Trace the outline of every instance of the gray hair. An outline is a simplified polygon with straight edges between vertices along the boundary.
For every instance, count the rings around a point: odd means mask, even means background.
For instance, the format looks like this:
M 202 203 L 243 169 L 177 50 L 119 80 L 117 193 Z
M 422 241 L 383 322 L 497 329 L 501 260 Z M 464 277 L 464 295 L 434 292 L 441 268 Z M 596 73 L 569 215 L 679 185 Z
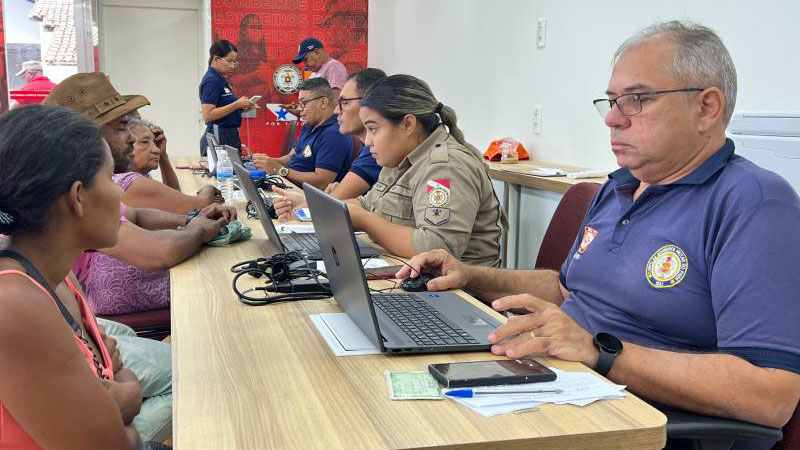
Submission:
M 332 103 L 333 99 L 333 90 L 329 82 L 325 78 L 321 77 L 316 77 L 305 80 L 299 88 L 299 90 L 303 90 L 311 92 L 316 96 L 324 96 L 328 98 Z
M 135 126 L 144 126 L 150 129 L 156 126 L 154 123 L 146 119 L 141 118 L 137 118 L 130 115 L 128 115 L 128 128 L 131 128 Z
M 693 22 L 683 21 L 670 21 L 652 25 L 643 29 L 622 43 L 615 53 L 613 59 L 615 63 L 621 55 L 633 48 L 660 38 L 669 39 L 675 46 L 674 58 L 668 70 L 671 75 L 687 84 L 687 87 L 705 88 L 716 87 L 722 91 L 725 101 L 723 113 L 724 122 L 727 126 L 732 116 L 736 101 L 737 91 L 737 79 L 735 66 L 727 49 L 717 34 L 710 28 Z

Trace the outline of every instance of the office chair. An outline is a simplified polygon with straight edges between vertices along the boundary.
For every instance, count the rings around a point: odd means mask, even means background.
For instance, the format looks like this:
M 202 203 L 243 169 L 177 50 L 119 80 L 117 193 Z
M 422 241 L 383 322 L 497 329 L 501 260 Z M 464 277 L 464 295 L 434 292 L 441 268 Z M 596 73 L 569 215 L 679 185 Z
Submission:
M 560 201 L 551 219 L 543 238 L 535 265 L 535 269 L 546 269 L 559 271 L 577 237 L 580 232 L 579 228 L 596 192 L 600 188 L 600 184 L 591 182 L 582 182 L 574 185 L 566 192 Z
M 672 410 L 663 412 L 667 417 L 667 428 L 668 448 L 670 444 L 669 440 L 680 439 L 687 440 L 688 449 L 697 450 L 729 450 L 737 439 L 764 439 L 778 441 L 783 438 L 783 430 L 735 420 L 702 415 L 678 410 Z M 797 449 L 800 442 L 797 426 L 798 422 L 797 409 L 793 417 L 784 429 L 788 429 L 791 424 L 794 428 L 793 435 L 793 443 L 788 440 L 779 442 L 773 449 Z
M 296 140 L 297 134 L 297 130 L 298 122 L 299 121 L 295 120 L 290 122 L 287 127 L 279 152 L 280 155 L 283 156 L 289 153 L 293 147 Z
M 361 145 L 362 143 L 360 139 L 356 136 L 352 136 L 353 148 L 351 158 L 350 165 L 357 159 L 360 152 Z

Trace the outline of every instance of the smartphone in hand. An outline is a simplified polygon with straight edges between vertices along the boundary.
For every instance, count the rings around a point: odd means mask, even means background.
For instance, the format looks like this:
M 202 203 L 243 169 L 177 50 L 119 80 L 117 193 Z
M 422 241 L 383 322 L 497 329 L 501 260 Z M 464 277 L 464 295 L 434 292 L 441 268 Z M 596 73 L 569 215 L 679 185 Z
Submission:
M 261 100 L 262 96 L 260 95 L 255 95 L 251 97 L 250 100 L 252 103 L 256 103 Z

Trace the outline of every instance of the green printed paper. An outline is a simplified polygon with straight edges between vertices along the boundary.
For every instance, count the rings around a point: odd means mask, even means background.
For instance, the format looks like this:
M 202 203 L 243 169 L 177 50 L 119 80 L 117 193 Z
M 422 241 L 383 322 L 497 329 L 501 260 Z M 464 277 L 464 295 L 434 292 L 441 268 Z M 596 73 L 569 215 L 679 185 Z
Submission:
M 438 399 L 442 399 L 443 397 L 438 384 L 434 378 L 427 371 L 419 371 L 399 372 L 385 371 L 386 382 L 390 400 Z

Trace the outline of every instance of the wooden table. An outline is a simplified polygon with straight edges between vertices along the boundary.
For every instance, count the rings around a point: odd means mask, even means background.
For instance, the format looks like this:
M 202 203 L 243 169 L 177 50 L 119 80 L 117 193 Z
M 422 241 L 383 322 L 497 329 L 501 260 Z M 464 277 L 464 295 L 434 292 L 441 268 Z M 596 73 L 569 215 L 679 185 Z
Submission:
M 583 168 L 539 161 L 526 160 L 515 164 L 503 164 L 499 162 L 489 162 L 489 174 L 492 179 L 504 182 L 503 208 L 508 216 L 509 228 L 503 231 L 503 239 L 501 253 L 505 267 L 514 268 L 519 266 L 518 257 L 519 253 L 520 236 L 521 199 L 522 187 L 537 189 L 563 194 L 574 185 L 581 182 L 594 182 L 602 184 L 606 181 L 607 177 L 601 177 L 578 179 L 571 179 L 564 176 L 544 177 L 531 174 L 529 171 L 543 167 L 562 169 L 566 171 L 575 171 L 584 170 Z
M 421 448 L 456 449 L 587 449 L 661 449 L 665 442 L 665 416 L 631 394 L 620 400 L 602 401 L 585 407 L 545 405 L 536 411 L 519 414 L 507 414 L 487 419 L 452 401 L 389 401 L 384 380 L 384 370 L 425 370 L 429 363 L 494 358 L 485 352 L 412 356 L 370 356 L 334 357 L 310 320 L 309 314 L 340 311 L 333 300 L 313 300 L 250 308 L 238 302 L 231 290 L 232 264 L 274 252 L 256 221 L 244 219 L 240 203 L 240 218 L 253 229 L 253 240 L 220 248 L 208 247 L 171 271 L 172 318 L 174 441 L 178 449 L 397 449 Z M 197 180 L 185 171 L 178 171 L 185 191 L 194 192 L 206 179 Z M 586 366 L 544 358 L 544 363 L 567 370 L 586 371 Z

